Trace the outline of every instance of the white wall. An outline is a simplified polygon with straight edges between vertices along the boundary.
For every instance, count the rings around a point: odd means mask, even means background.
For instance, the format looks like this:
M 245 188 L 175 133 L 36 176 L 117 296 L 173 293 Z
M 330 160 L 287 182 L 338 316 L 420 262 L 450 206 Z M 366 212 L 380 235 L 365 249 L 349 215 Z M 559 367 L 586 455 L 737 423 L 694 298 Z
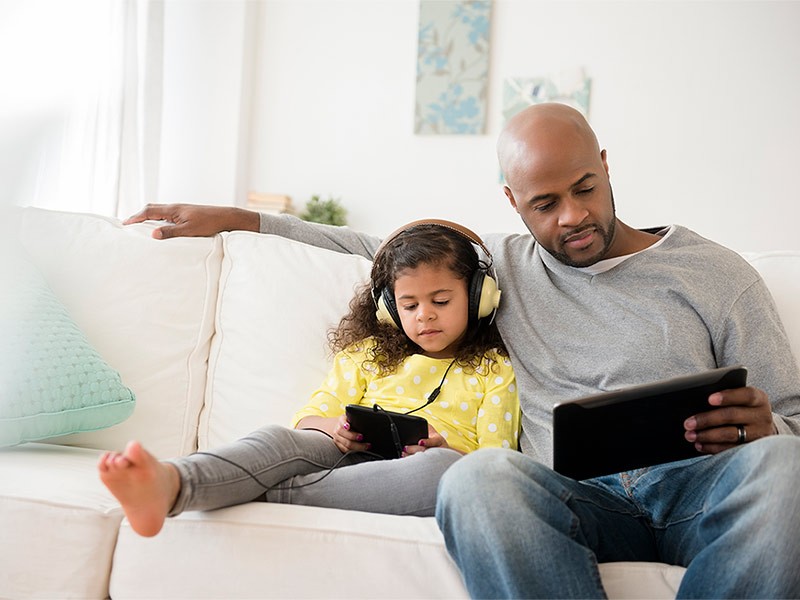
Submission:
M 237 197 L 247 197 L 240 180 L 244 176 L 239 165 L 247 162 L 247 152 L 242 152 L 242 144 L 249 145 L 249 137 L 242 134 L 243 125 L 249 126 L 249 104 L 243 101 L 243 91 L 248 90 L 247 71 L 253 60 L 248 21 L 256 12 L 243 0 L 165 0 L 164 7 L 162 126 L 158 190 L 158 202 L 189 202 L 205 204 L 234 204 Z
M 185 3 L 172 1 L 183 11 L 214 9 L 221 23 L 205 22 L 205 35 L 198 34 L 194 20 L 171 29 L 208 46 L 199 55 L 183 57 L 196 67 L 201 59 L 210 77 L 204 90 L 195 85 L 177 93 L 205 105 L 208 113 L 191 119 L 183 113 L 183 162 L 174 161 L 170 184 L 161 186 L 160 199 L 244 204 L 244 195 L 232 172 L 231 156 L 252 190 L 289 194 L 299 206 L 314 193 L 342 197 L 353 227 L 383 235 L 403 222 L 429 215 L 457 219 L 480 232 L 524 229 L 501 193 L 493 146 L 500 128 L 502 82 L 505 77 L 546 75 L 581 66 L 592 79 L 590 119 L 609 157 L 619 216 L 629 224 L 640 227 L 679 222 L 738 250 L 800 249 L 795 223 L 800 222 L 800 193 L 792 180 L 800 162 L 800 66 L 800 2 L 654 1 L 649 2 L 494 0 L 488 131 L 484 136 L 414 136 L 413 117 L 418 7 L 417 0 L 263 0 L 249 16 L 243 16 L 242 1 Z M 236 63 L 250 18 L 257 18 L 254 73 Z M 252 113 L 237 141 L 228 138 L 238 132 L 243 85 L 251 85 Z M 215 118 L 212 95 L 228 88 L 238 97 L 219 103 L 220 119 Z M 225 29 L 224 8 L 236 14 L 236 27 Z M 216 66 L 208 60 L 228 57 Z M 165 44 L 171 31 L 165 23 Z

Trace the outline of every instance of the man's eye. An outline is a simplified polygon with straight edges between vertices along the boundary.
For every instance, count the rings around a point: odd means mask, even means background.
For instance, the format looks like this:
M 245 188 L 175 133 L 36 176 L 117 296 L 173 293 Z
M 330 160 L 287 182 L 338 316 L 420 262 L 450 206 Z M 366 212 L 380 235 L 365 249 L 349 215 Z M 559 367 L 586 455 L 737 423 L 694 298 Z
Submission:
M 548 203 L 543 203 L 535 205 L 533 208 L 534 211 L 541 212 L 546 212 L 551 209 L 554 205 L 554 203 L 552 202 L 546 202 Z
M 589 187 L 591 188 L 587 188 L 579 190 L 576 193 L 579 195 L 585 195 L 591 193 L 594 189 L 594 187 Z

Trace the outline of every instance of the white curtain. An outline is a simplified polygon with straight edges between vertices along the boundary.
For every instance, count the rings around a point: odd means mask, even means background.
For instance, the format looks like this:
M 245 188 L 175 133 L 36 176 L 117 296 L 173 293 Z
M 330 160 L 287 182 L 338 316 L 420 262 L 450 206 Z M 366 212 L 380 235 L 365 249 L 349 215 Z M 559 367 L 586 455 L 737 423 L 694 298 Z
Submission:
M 2 134 L 0 145 L 0 158 L 8 157 L 3 192 L 17 204 L 122 217 L 132 213 L 157 194 L 161 101 L 163 2 L 147 0 L 1 0 L 0 52 L 5 56 L 3 70 L 9 76 L 11 95 L 0 101 Z

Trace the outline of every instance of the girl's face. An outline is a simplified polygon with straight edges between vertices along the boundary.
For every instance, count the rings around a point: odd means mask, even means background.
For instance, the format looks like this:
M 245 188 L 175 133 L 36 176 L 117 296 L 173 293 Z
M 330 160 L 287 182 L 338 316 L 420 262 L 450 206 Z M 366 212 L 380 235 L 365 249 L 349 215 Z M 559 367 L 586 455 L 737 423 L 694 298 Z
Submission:
M 415 343 L 423 349 L 423 354 L 435 358 L 452 358 L 465 335 L 468 322 L 468 297 L 467 282 L 445 266 L 423 264 L 415 268 L 401 271 L 394 284 L 395 299 L 404 332 Z

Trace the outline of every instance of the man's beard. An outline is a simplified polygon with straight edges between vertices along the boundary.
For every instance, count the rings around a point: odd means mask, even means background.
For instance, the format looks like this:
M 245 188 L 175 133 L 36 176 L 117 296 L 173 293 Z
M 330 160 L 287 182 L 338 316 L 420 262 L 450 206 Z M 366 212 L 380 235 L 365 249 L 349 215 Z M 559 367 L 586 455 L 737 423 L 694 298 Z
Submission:
M 568 266 L 580 268 L 587 267 L 597 263 L 606 256 L 613 242 L 614 238 L 616 223 L 616 213 L 613 192 L 609 183 L 609 190 L 612 207 L 612 216 L 605 228 L 598 224 L 588 225 L 570 232 L 561 238 L 564 239 L 586 230 L 595 229 L 603 241 L 603 247 L 599 252 L 592 256 L 583 260 L 576 260 L 572 258 L 567 254 L 553 249 L 545 248 L 549 253 L 560 262 Z

